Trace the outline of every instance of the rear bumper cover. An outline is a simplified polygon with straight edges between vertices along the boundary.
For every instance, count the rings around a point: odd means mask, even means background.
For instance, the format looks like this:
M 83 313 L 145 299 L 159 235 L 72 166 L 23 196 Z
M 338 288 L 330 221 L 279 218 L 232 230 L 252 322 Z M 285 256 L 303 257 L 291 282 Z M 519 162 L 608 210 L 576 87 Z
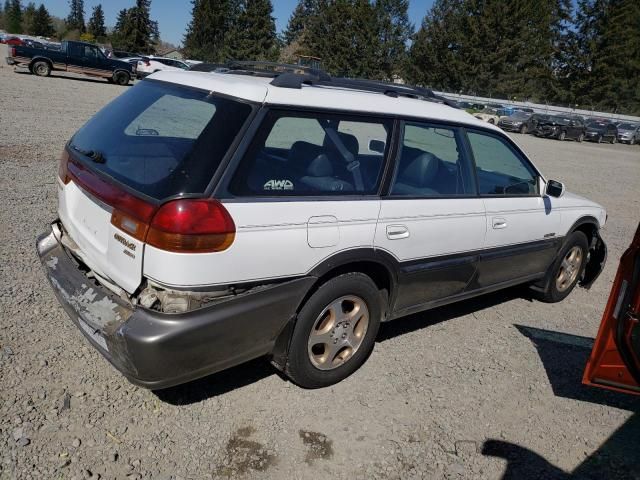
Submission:
M 195 379 L 244 362 L 271 352 L 280 333 L 295 316 L 297 307 L 314 281 L 315 277 L 303 277 L 264 287 L 190 312 L 178 314 L 166 314 L 130 304 L 88 278 L 74 258 L 67 252 L 60 242 L 60 230 L 54 222 L 52 230 L 37 238 L 37 251 L 48 278 L 59 301 L 72 320 L 90 342 L 108 361 L 134 384 L 151 389 L 165 388 Z

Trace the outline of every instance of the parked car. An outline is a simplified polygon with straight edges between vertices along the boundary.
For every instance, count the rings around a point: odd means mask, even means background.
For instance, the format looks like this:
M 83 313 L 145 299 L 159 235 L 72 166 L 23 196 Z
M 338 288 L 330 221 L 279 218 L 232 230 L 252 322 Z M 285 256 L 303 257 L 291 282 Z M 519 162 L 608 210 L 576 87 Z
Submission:
M 487 122 L 491 124 L 496 124 L 499 122 L 500 118 L 495 110 L 490 108 L 486 108 L 481 111 L 473 114 L 477 118 L 483 121 Z
M 633 145 L 640 142 L 640 124 L 623 122 L 617 125 L 618 141 L 622 143 L 627 143 Z
M 174 71 L 189 70 L 190 68 L 189 64 L 175 59 L 159 57 L 153 57 L 144 57 L 137 63 L 137 72 L 138 78 L 143 78 L 153 73 L 160 71 Z
M 540 137 L 555 138 L 559 140 L 572 139 L 582 142 L 584 140 L 586 128 L 581 118 L 576 116 L 550 116 L 549 119 L 538 122 L 538 126 L 535 132 L 535 135 Z
M 105 78 L 110 82 L 114 82 L 121 85 L 127 85 L 135 72 L 135 66 L 125 62 L 107 58 L 97 46 L 89 43 L 70 41 L 63 41 L 60 50 L 55 50 L 22 46 L 14 46 L 9 49 L 9 55 L 6 59 L 8 64 L 28 68 L 31 73 L 40 76 L 49 76 L 52 71 L 64 71 L 84 74 L 91 76 Z
M 577 284 L 589 288 L 603 268 L 607 250 L 599 232 L 607 219 L 604 207 L 567 191 L 562 183 L 544 178 L 527 156 L 503 131 L 445 103 L 427 89 L 318 75 L 308 86 L 309 74 L 258 71 L 255 77 L 233 70 L 226 73 L 160 71 L 118 96 L 74 134 L 62 152 L 58 175 L 58 218 L 36 242 L 39 257 L 58 299 L 88 341 L 135 384 L 155 389 L 177 384 L 265 355 L 298 385 L 311 388 L 330 385 L 344 379 L 364 363 L 373 348 L 380 323 L 512 285 L 528 284 L 544 302 L 561 302 Z
M 20 37 L 12 36 L 14 37 L 9 37 L 5 38 L 4 43 L 10 46 L 20 46 L 24 44 L 24 42 Z
M 640 395 L 640 304 L 640 223 L 631 244 L 621 257 L 618 269 L 592 350 L 583 377 L 583 384 L 600 387 L 612 390 Z
M 509 131 L 518 132 L 524 134 L 530 131 L 529 125 L 528 123 L 532 115 L 522 112 L 517 111 L 511 115 L 504 117 L 500 118 L 497 125 L 504 130 Z
M 618 132 L 615 124 L 607 120 L 604 121 L 600 120 L 595 120 L 587 123 L 586 127 L 585 140 L 600 143 L 603 141 L 608 141 L 613 144 L 617 141 Z

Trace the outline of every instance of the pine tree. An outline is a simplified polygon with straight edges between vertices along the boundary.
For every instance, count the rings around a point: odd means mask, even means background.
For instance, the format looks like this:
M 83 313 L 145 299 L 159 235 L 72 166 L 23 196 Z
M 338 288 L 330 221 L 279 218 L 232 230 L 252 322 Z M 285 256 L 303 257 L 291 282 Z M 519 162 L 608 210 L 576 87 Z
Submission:
M 333 74 L 354 77 L 363 77 L 380 78 L 381 60 L 377 57 L 380 51 L 377 19 L 374 7 L 368 0 L 338 0 L 332 1 L 324 0 L 319 5 L 317 14 L 309 18 L 305 33 L 301 40 L 301 53 L 321 58 L 323 67 Z
M 192 0 L 193 4 L 192 13 L 192 19 L 188 27 L 184 40 L 184 50 L 187 56 L 211 62 L 223 62 L 232 56 L 229 47 L 231 40 L 238 35 L 233 30 L 237 24 L 240 8 L 238 0 Z
M 233 35 L 229 42 L 230 53 L 234 58 L 242 60 L 275 60 L 278 56 L 276 38 L 275 20 L 272 15 L 273 8 L 270 0 L 246 0 L 238 16 L 237 22 L 233 29 Z
M 156 44 L 159 37 L 158 24 L 150 19 L 150 0 L 136 0 L 136 6 L 129 9 L 123 9 L 119 11 L 113 31 L 110 39 L 113 46 L 118 49 L 144 54 L 149 54 L 155 51 Z
M 400 76 L 405 65 L 407 53 L 407 45 L 413 33 L 413 26 L 409 20 L 408 14 L 409 0 L 377 0 L 375 4 L 375 11 L 378 24 L 378 31 L 380 47 L 380 51 L 378 57 L 381 63 L 380 68 L 380 76 L 388 80 L 393 80 L 394 76 Z
M 640 113 L 640 4 L 633 0 L 609 0 L 602 11 L 600 21 L 596 23 L 596 36 L 592 43 L 591 70 L 588 83 L 590 98 L 596 106 L 613 111 L 624 111 L 632 113 Z
M 33 35 L 46 37 L 50 37 L 55 34 L 55 30 L 53 26 L 51 17 L 44 4 L 40 4 L 40 5 L 35 14 L 33 21 Z
M 36 10 L 36 6 L 34 2 L 29 2 L 22 12 L 22 32 L 30 35 L 34 35 L 33 30 L 33 21 L 35 16 Z
M 70 12 L 66 20 L 67 30 L 76 30 L 81 33 L 85 33 L 84 8 L 84 0 L 69 0 Z
M 459 92 L 463 86 L 463 71 L 465 67 L 461 63 L 460 58 L 464 40 L 464 34 L 461 30 L 465 13 L 462 8 L 463 0 L 436 0 L 429 12 L 425 15 L 420 28 L 414 36 L 409 53 L 409 60 L 406 73 L 408 80 L 413 83 L 451 92 Z
M 22 33 L 23 26 L 22 25 L 22 9 L 20 0 L 11 0 L 9 5 L 5 4 L 5 26 L 8 33 Z
M 304 31 L 310 18 L 317 14 L 319 10 L 319 0 L 299 0 L 299 1 L 291 15 L 288 22 L 287 27 L 283 33 L 283 40 L 288 45 L 300 40 L 300 37 Z
M 88 33 L 92 34 L 96 39 L 106 37 L 106 29 L 105 25 L 104 12 L 101 4 L 99 4 L 93 7 L 92 14 L 87 25 Z

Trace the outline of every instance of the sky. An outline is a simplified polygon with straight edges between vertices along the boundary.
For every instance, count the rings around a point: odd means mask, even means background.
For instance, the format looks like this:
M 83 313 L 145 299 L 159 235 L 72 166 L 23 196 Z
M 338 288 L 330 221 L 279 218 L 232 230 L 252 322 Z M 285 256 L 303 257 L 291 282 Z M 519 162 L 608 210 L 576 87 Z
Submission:
M 163 40 L 177 45 L 181 44 L 187 27 L 191 19 L 192 2 L 187 0 L 151 0 L 151 17 L 159 22 L 160 35 Z M 135 0 L 85 0 L 85 21 L 88 21 L 94 6 L 101 3 L 105 12 L 106 24 L 109 28 L 114 25 L 118 11 L 124 8 L 129 8 L 134 5 Z M 281 32 L 286 26 L 291 13 L 299 0 L 272 0 L 277 31 Z M 416 27 L 420 25 L 422 19 L 432 4 L 434 0 L 410 0 L 409 17 Z M 68 0 L 34 0 L 36 4 L 43 3 L 51 14 L 65 19 L 69 12 Z M 26 4 L 28 0 L 23 0 L 22 4 Z

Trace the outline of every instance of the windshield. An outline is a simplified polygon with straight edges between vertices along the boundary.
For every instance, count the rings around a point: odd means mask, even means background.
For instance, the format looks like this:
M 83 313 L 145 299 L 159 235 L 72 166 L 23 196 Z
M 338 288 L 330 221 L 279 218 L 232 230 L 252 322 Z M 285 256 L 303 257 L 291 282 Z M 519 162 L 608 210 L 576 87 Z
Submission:
M 637 128 L 638 126 L 637 124 L 625 123 L 621 123 L 618 127 L 619 129 L 624 130 L 633 130 Z
M 606 127 L 608 124 L 607 122 L 597 121 L 593 121 L 589 123 L 586 125 L 590 128 L 598 129 L 602 129 Z
M 557 123 L 561 125 L 567 125 L 570 123 L 570 119 L 566 118 L 567 117 L 551 116 L 549 120 L 553 122 Z
M 176 85 L 145 80 L 118 97 L 99 112 L 75 134 L 70 143 L 71 153 L 75 153 L 90 168 L 99 170 L 120 182 L 152 198 L 161 199 L 179 194 L 204 192 L 216 169 L 251 112 L 251 107 L 244 103 L 217 96 L 209 92 L 183 87 Z

